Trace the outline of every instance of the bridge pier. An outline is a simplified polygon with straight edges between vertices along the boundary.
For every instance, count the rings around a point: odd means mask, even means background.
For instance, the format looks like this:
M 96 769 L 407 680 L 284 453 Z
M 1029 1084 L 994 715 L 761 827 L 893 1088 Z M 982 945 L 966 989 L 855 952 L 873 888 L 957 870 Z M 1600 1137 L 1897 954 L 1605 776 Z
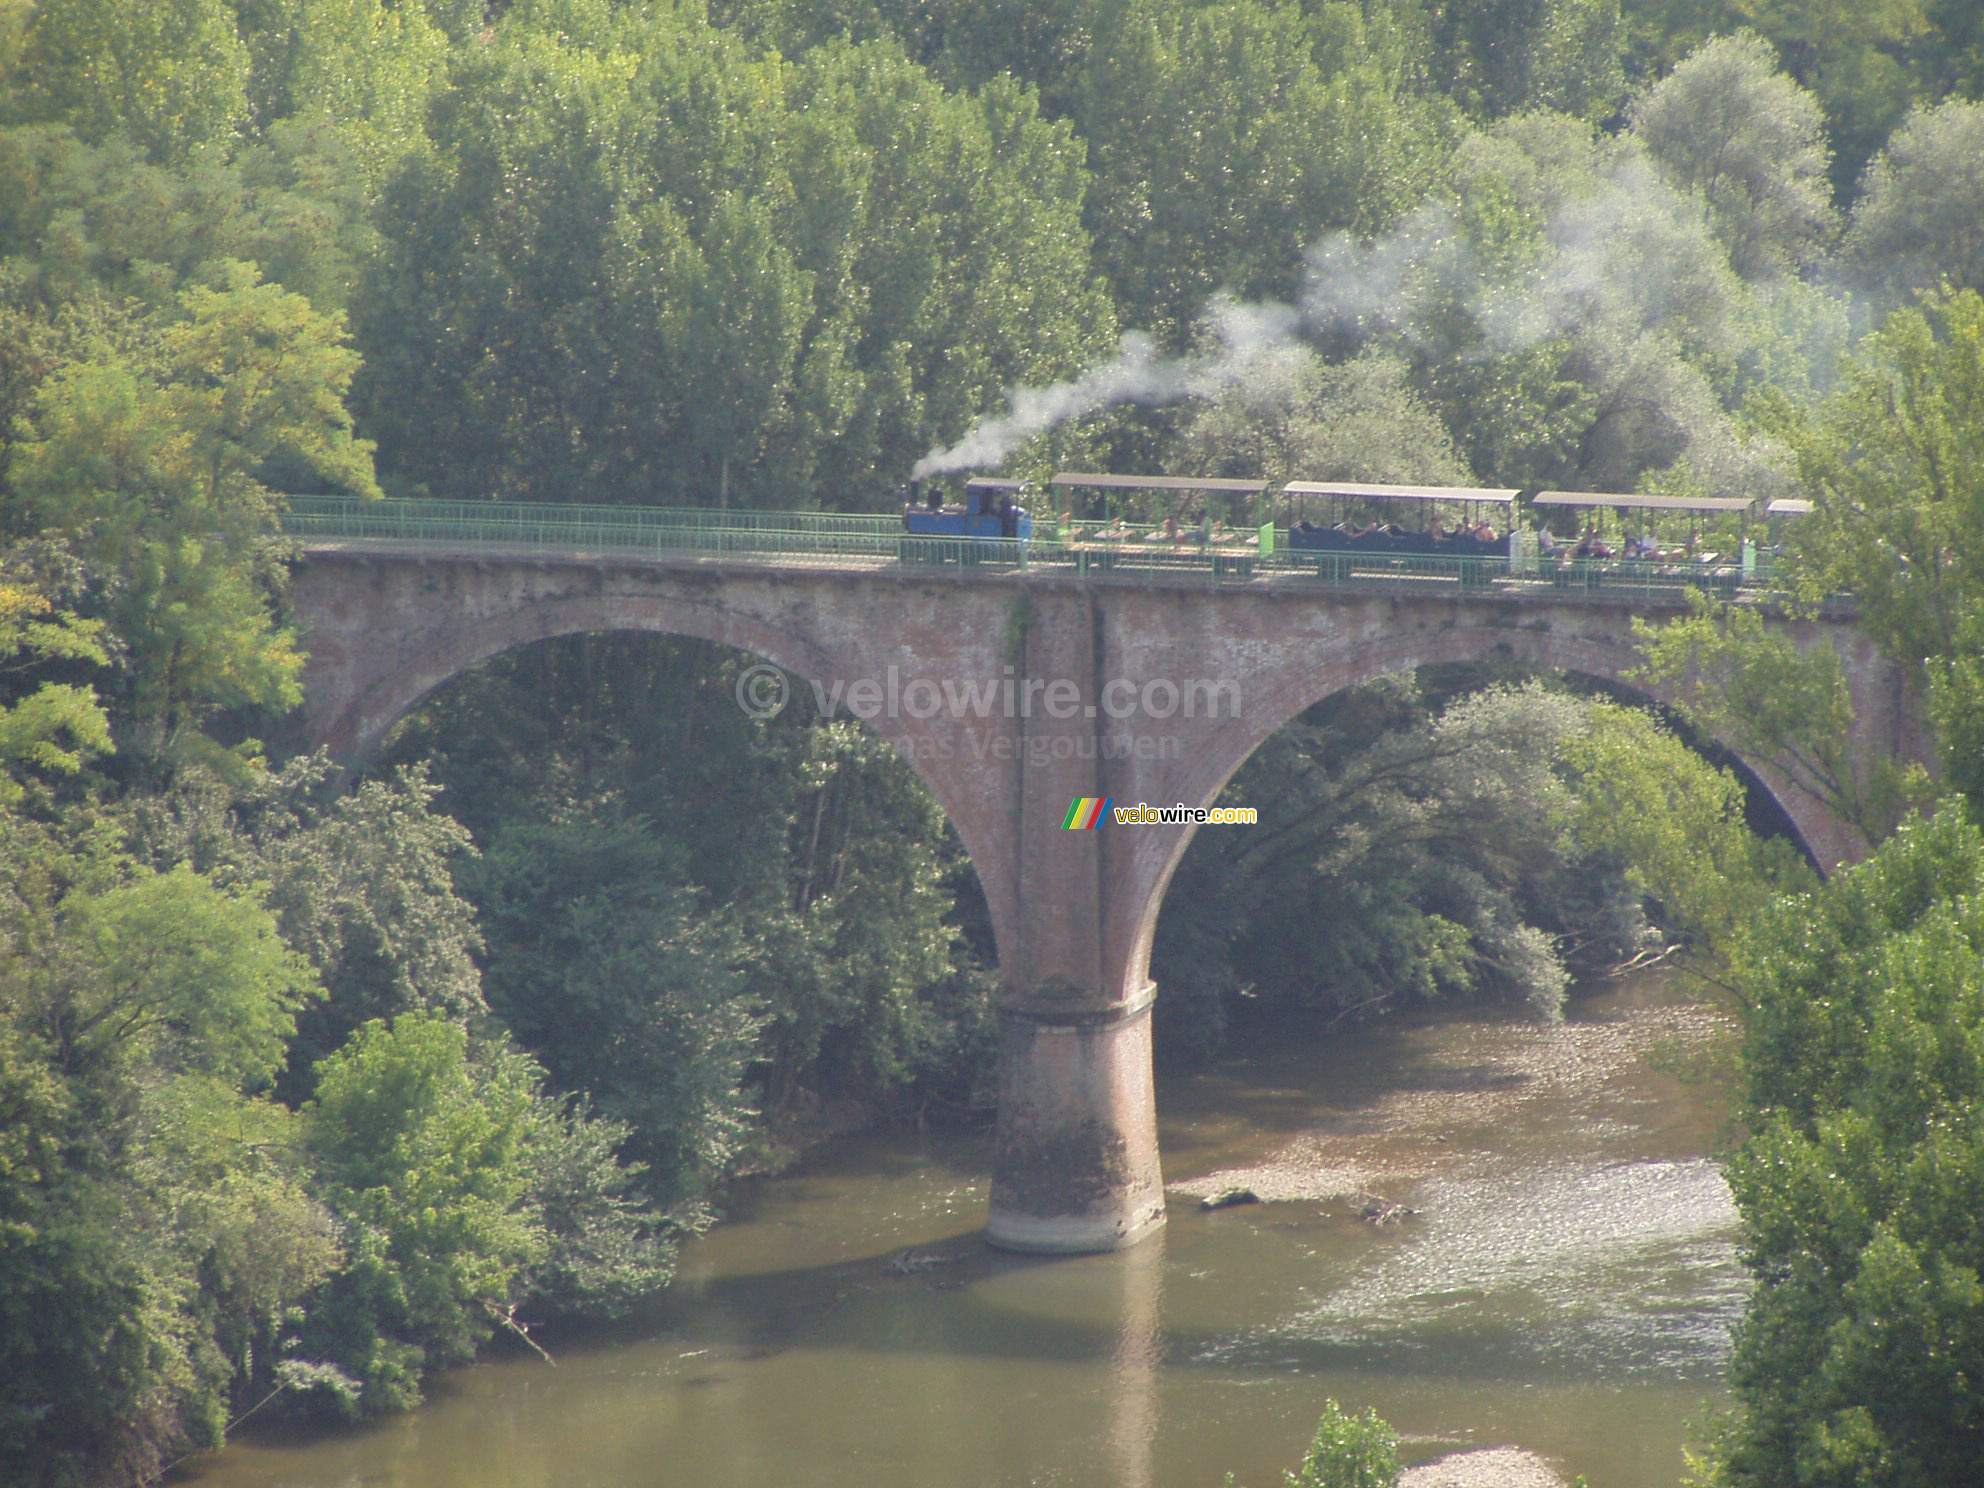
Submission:
M 1163 1224 L 1165 1211 L 1155 1121 L 1150 1010 L 1156 989 L 1149 983 L 1139 1001 L 1119 1009 L 1054 1015 L 1004 1008 L 1001 1012 L 1000 1093 L 986 1239 L 1002 1248 L 1045 1253 L 1095 1252 L 1129 1247 Z
M 1133 1244 L 1164 1222 L 1152 1072 L 1151 1007 L 1157 989 L 1147 976 L 1147 957 L 1110 932 L 1120 917 L 1109 830 L 1070 830 L 1062 826 L 1075 799 L 1109 797 L 1120 784 L 1100 742 L 1109 721 L 1097 708 L 1022 707 L 1006 724 L 1015 730 L 1019 788 L 1007 801 L 1018 851 L 1010 856 L 1005 892 L 990 895 L 1013 908 L 998 918 L 1002 978 L 1000 1088 L 987 1239 L 1006 1249 L 1055 1253 L 1113 1250 Z M 1066 679 L 1083 700 L 1100 696 L 1099 654 L 1108 644 L 1092 597 L 1075 589 L 1032 594 L 1011 667 L 1022 677 Z

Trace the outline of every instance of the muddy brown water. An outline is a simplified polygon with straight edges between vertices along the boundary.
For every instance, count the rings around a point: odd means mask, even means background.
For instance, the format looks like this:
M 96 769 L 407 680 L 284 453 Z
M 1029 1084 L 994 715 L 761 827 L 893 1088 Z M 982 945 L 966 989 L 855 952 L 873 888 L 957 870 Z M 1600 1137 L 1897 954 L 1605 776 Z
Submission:
M 1262 1488 L 1297 1460 L 1325 1397 L 1376 1409 L 1399 1429 L 1408 1462 L 1508 1445 L 1599 1488 L 1673 1488 L 1690 1422 L 1720 1395 L 1729 1331 L 1745 1293 L 1728 1193 L 1707 1158 L 1721 1119 L 1712 1092 L 1666 1075 L 1650 1050 L 1698 1050 L 1728 1033 L 1715 1014 L 1687 1004 L 1661 977 L 1647 977 L 1579 1003 L 1563 1027 L 1476 1016 L 1237 1049 L 1210 1072 L 1160 1083 L 1162 1142 L 1173 1197 L 1167 1230 L 1123 1255 L 1038 1260 L 989 1252 L 978 1237 L 985 1199 L 983 1142 L 882 1134 L 851 1139 L 739 1197 L 729 1221 L 690 1245 L 664 1304 L 613 1337 L 564 1343 L 555 1369 L 532 1357 L 506 1358 L 441 1377 L 418 1413 L 328 1435 L 251 1434 L 186 1474 L 203 1488 L 1096 1488 L 1215 1488 L 1227 1474 Z M 1205 1212 L 1197 1196 L 1242 1185 L 1267 1202 Z M 1357 1217 L 1376 1200 L 1413 1210 L 1381 1225 Z

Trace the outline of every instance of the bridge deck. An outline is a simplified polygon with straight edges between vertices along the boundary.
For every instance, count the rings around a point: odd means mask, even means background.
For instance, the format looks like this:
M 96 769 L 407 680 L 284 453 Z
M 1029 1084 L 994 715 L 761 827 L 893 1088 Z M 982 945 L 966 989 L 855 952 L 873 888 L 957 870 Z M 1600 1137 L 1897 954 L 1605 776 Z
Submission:
M 1152 540 L 1149 529 L 1113 543 L 932 538 L 905 535 L 894 516 L 795 513 L 297 497 L 283 517 L 284 531 L 305 550 L 386 552 L 449 560 L 495 559 L 900 573 L 904 578 L 1035 579 L 1164 587 L 1267 587 L 1278 592 L 1324 588 L 1363 593 L 1440 593 L 1658 608 L 1684 607 L 1691 586 L 1733 602 L 1773 604 L 1784 598 L 1781 576 L 1766 563 L 1745 571 L 1739 564 L 1425 555 L 1290 550 L 1283 534 L 1269 550 Z

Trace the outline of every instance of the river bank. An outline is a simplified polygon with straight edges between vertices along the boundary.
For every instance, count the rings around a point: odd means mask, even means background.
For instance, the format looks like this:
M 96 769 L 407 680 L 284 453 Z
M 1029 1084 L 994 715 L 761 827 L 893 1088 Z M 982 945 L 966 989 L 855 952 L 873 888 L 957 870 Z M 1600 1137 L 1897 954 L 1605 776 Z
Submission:
M 1325 1395 L 1393 1420 L 1415 1465 L 1483 1452 L 1453 1488 L 1525 1483 L 1511 1472 L 1587 1473 L 1594 1488 L 1673 1488 L 1688 1423 L 1715 1394 L 1743 1286 L 1727 1195 L 1706 1155 L 1721 1118 L 1712 1101 L 1648 1064 L 1663 1040 L 1688 1049 L 1716 1037 L 1720 1021 L 1651 977 L 1579 1003 L 1561 1028 L 1480 1016 L 1237 1048 L 1212 1070 L 1161 1084 L 1160 1111 L 1173 1202 L 1167 1231 L 1124 1255 L 1045 1260 L 989 1252 L 978 1237 L 984 1200 L 982 1142 L 872 1133 L 831 1142 L 792 1173 L 743 1185 L 729 1221 L 690 1245 L 668 1298 L 633 1326 L 560 1350 L 558 1368 L 517 1357 L 446 1375 L 418 1414 L 305 1441 L 270 1432 L 232 1446 L 192 1475 L 204 1488 L 510 1488 L 667 1483 L 688 1488 L 784 1483 L 816 1488 L 932 1488 L 941 1485 L 1203 1488 L 1234 1472 L 1241 1483 L 1272 1484 L 1297 1459 Z M 1205 1212 L 1199 1194 L 1245 1182 L 1267 1202 Z M 1367 1193 L 1416 1211 L 1384 1225 L 1357 1217 Z

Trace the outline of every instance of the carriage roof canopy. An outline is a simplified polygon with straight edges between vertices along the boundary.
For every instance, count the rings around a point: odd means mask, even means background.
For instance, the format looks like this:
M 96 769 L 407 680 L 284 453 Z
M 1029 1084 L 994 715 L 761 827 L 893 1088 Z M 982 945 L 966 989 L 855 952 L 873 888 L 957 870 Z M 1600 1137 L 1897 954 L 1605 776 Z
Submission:
M 1703 513 L 1746 511 L 1754 505 L 1754 498 L 1718 497 L 1699 498 L 1675 496 L 1544 491 L 1531 499 L 1534 506 L 1687 511 Z
M 1813 509 L 1813 502 L 1807 499 L 1797 498 L 1778 498 L 1769 502 L 1765 508 L 1767 515 L 1776 516 L 1801 515 L 1809 514 Z
M 1506 505 L 1512 503 L 1518 493 L 1512 489 L 1458 488 L 1330 482 L 1297 482 L 1287 483 L 1282 489 L 1285 494 L 1301 496 L 1313 495 L 1378 500 L 1404 499 L 1409 500 L 1487 503 Z
M 1187 490 L 1258 494 L 1268 489 L 1268 482 L 1230 479 L 1064 472 L 1052 476 L 1051 485 L 1129 489 Z

